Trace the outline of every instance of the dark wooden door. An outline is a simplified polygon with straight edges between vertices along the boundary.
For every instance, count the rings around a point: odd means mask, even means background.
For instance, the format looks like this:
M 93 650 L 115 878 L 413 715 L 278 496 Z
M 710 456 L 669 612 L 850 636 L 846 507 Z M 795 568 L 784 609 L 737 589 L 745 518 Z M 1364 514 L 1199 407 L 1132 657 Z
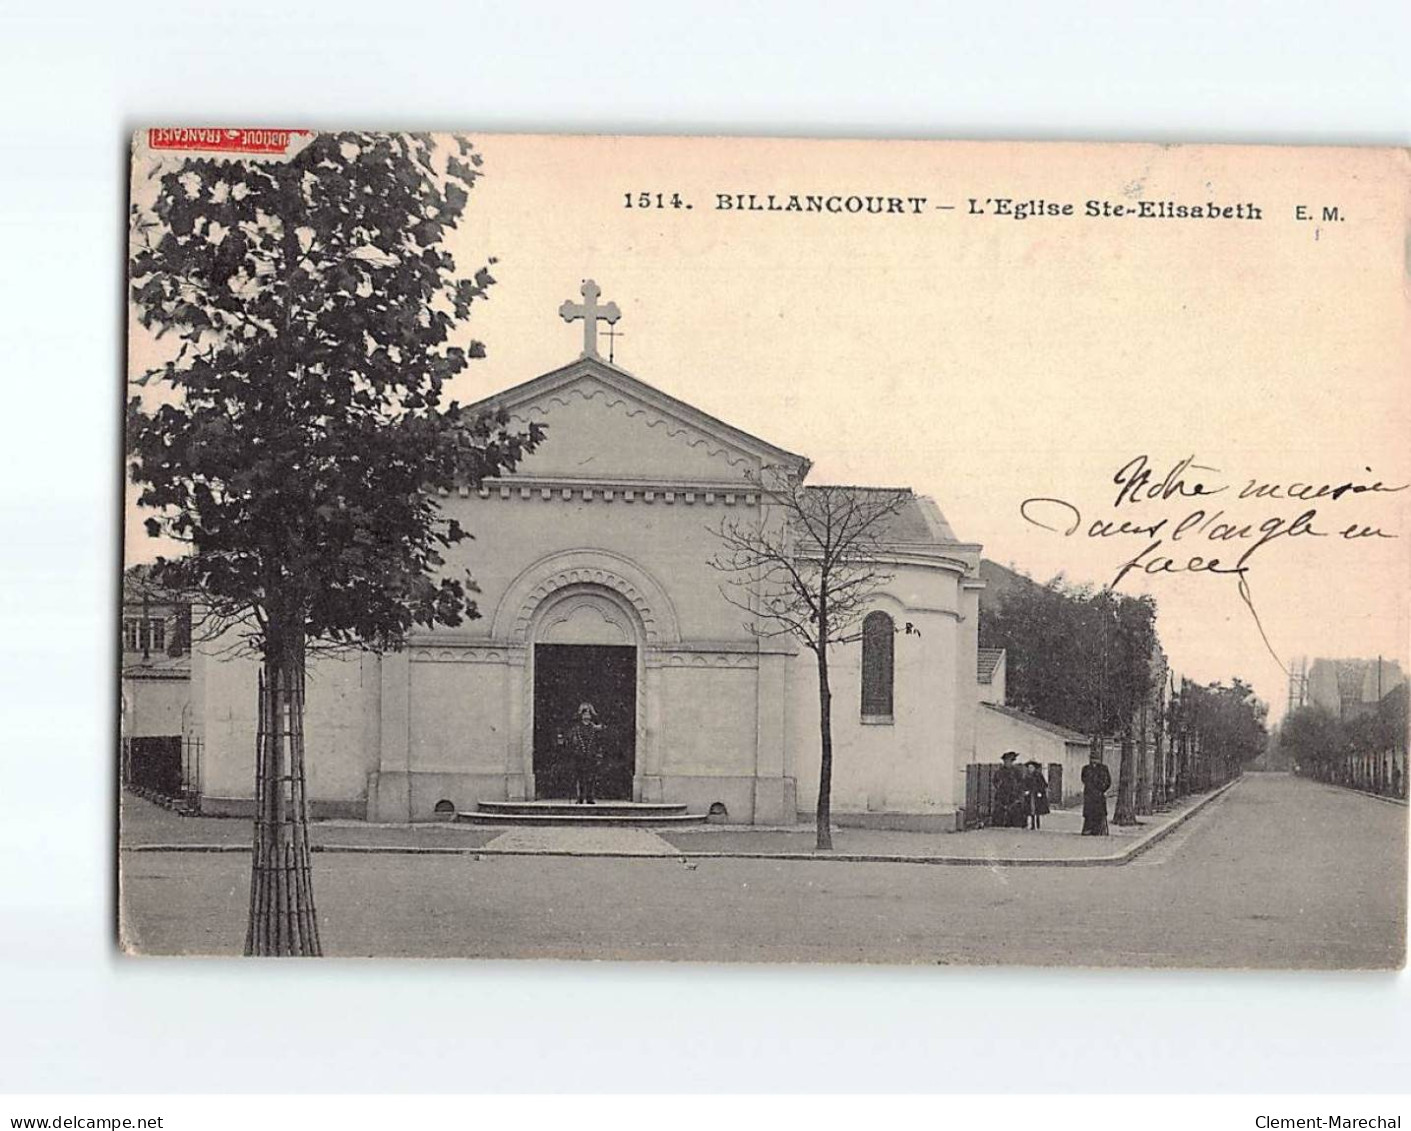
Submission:
M 180 797 L 182 790 L 182 737 L 178 736 L 140 737 L 130 739 L 129 784 L 171 798 Z
M 537 799 L 561 799 L 573 797 L 575 776 L 561 737 L 575 720 L 580 703 L 592 703 L 602 727 L 603 760 L 599 776 L 597 796 L 605 800 L 631 800 L 635 758 L 637 659 L 635 647 L 614 645 L 540 645 L 534 647 L 534 759 L 535 791 Z

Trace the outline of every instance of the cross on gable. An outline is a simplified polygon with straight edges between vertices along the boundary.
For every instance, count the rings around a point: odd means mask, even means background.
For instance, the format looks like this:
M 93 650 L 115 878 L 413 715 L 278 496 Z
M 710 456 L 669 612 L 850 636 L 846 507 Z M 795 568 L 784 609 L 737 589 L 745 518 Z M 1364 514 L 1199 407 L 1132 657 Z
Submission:
M 618 337 L 625 336 L 622 331 L 616 331 L 614 324 L 609 323 L 604 333 L 608 340 L 609 346 L 609 363 L 614 362 L 615 348 L 615 341 Z
M 584 342 L 582 356 L 600 359 L 597 347 L 597 321 L 601 320 L 611 325 L 616 323 L 620 317 L 620 312 L 615 302 L 609 302 L 599 307 L 597 301 L 601 293 L 596 283 L 589 279 L 584 281 L 580 291 L 584 301 L 580 303 L 566 301 L 561 305 L 559 312 L 564 321 L 569 323 L 581 319 L 584 323 Z

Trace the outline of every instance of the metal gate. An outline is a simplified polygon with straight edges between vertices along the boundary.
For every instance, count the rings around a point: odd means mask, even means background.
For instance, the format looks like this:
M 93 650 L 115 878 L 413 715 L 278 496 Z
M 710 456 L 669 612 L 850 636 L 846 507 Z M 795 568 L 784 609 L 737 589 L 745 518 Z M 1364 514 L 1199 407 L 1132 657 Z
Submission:
M 968 830 L 990 825 L 993 809 L 993 778 L 1001 763 L 971 763 L 966 765 L 966 795 L 963 813 L 963 827 Z M 1047 768 L 1048 795 L 1051 808 L 1061 808 L 1063 804 L 1063 765 L 1059 763 L 1050 763 Z
M 196 737 L 167 736 L 124 737 L 121 749 L 120 781 L 123 787 L 180 812 L 199 813 L 201 805 L 202 781 L 202 740 Z
M 172 799 L 181 798 L 183 790 L 183 740 L 179 736 L 164 736 L 131 737 L 127 740 L 126 763 L 126 784 L 141 792 L 148 792 Z
M 966 765 L 966 797 L 964 811 L 964 828 L 969 829 L 981 828 L 989 824 L 992 814 L 993 790 L 993 775 L 1000 765 L 989 763 L 971 763 Z

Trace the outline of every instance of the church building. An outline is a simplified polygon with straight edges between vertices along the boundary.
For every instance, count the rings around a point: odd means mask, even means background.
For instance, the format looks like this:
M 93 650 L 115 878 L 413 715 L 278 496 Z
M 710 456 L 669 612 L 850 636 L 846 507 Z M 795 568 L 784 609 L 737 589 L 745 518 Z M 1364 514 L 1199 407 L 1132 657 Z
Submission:
M 723 519 L 763 520 L 774 503 L 758 486 L 772 470 L 806 478 L 810 462 L 670 396 L 599 356 L 596 323 L 618 318 L 589 281 L 580 304 L 565 304 L 561 315 L 585 322 L 582 354 L 573 362 L 485 400 L 519 424 L 542 423 L 548 437 L 513 473 L 442 497 L 443 510 L 475 536 L 448 551 L 448 568 L 475 578 L 480 617 L 457 628 L 419 631 L 401 652 L 320 656 L 310 662 L 306 700 L 307 791 L 313 816 L 405 823 L 470 812 L 483 802 L 567 798 L 572 788 L 561 736 L 585 701 L 597 711 L 607 759 L 599 797 L 677 804 L 739 824 L 791 825 L 816 805 L 820 756 L 817 673 L 813 655 L 792 638 L 754 636 L 711 565 Z M 965 765 L 975 759 L 981 689 L 977 681 L 979 546 L 959 539 L 933 500 L 911 493 L 887 525 L 876 556 L 886 581 L 870 600 L 861 640 L 836 646 L 831 656 L 834 752 L 832 807 L 838 824 L 953 830 L 965 795 Z M 198 645 L 192 662 L 190 719 L 202 746 L 201 811 L 239 813 L 252 809 L 257 661 Z

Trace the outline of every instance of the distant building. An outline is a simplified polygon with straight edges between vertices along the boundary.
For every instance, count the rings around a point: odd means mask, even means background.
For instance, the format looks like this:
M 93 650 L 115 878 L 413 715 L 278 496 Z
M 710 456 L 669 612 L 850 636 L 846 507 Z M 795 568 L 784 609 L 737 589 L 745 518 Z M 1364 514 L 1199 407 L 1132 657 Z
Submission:
M 1307 703 L 1320 707 L 1340 719 L 1348 720 L 1375 712 L 1377 703 L 1398 687 L 1406 683 L 1407 678 L 1395 659 L 1337 659 L 1317 658 L 1309 667 L 1307 677 Z
M 146 567 L 134 567 L 125 573 L 120 637 L 122 649 L 120 715 L 122 778 L 127 785 L 172 798 L 197 789 L 191 751 L 184 741 L 189 725 L 189 706 L 191 698 L 190 604 L 175 599 L 151 583 Z
M 1006 654 L 1004 649 L 979 648 L 977 660 L 977 684 L 979 688 L 979 698 L 982 703 L 1001 704 L 1005 703 Z
M 1301 770 L 1335 783 L 1380 794 L 1405 797 L 1407 792 L 1407 678 L 1397 661 L 1379 657 L 1374 659 L 1315 659 L 1308 668 L 1304 704 L 1327 712 L 1342 723 L 1346 746 L 1332 757 Z

